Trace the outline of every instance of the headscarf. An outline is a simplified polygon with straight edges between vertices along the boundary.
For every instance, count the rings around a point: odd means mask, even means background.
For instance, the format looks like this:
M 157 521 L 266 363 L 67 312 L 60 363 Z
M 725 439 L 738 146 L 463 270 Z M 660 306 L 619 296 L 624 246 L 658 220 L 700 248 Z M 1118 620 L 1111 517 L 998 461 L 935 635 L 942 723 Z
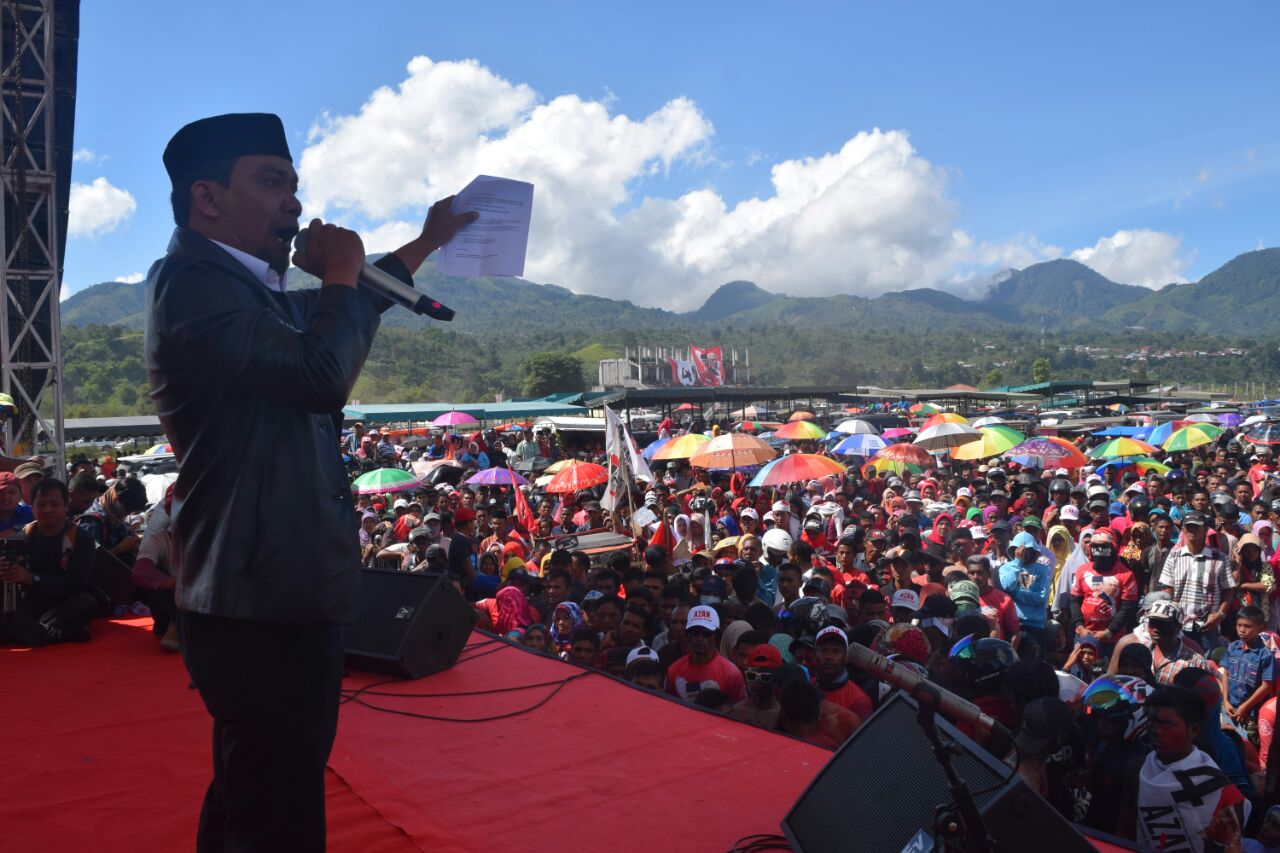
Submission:
M 549 634 L 556 646 L 567 646 L 572 640 L 572 634 L 585 627 L 585 620 L 580 606 L 573 602 L 566 601 L 557 605 L 550 621 Z M 566 611 L 570 616 L 572 623 L 569 636 L 561 636 L 557 631 L 555 625 L 555 614 L 562 610 Z
M 529 604 L 523 593 L 516 587 L 508 586 L 499 590 L 495 597 L 498 611 L 497 623 L 494 627 L 496 633 L 504 635 L 513 630 L 522 630 L 534 621 Z
M 690 528 L 690 519 L 688 515 L 681 513 L 676 516 L 671 526 L 677 544 L 684 540 L 688 536 Z M 685 529 L 683 534 L 680 529 L 680 522 L 683 518 Z
M 744 620 L 734 620 L 723 631 L 720 648 L 722 654 L 732 662 L 734 650 L 742 635 L 749 631 L 753 630 L 752 625 Z

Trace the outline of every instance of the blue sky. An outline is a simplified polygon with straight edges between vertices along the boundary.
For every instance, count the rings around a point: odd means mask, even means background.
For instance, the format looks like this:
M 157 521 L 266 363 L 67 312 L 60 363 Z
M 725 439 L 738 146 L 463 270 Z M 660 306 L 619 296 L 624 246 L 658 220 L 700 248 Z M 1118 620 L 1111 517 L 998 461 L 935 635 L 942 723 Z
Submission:
M 537 188 L 527 277 L 648 304 L 693 308 L 719 283 L 740 276 L 788 293 L 874 292 L 922 285 L 970 292 L 998 268 L 1072 254 L 1116 279 L 1153 286 L 1198 278 L 1242 251 L 1280 244 L 1280 67 L 1273 59 L 1280 7 L 1273 3 L 1199 4 L 850 4 L 678 3 L 494 3 L 470 8 L 425 2 L 191 3 L 118 1 L 83 5 L 74 182 L 80 185 L 63 281 L 69 290 L 139 273 L 163 252 L 171 226 L 161 151 L 174 130 L 190 119 L 227 111 L 275 111 L 283 116 L 312 210 L 364 231 L 371 251 L 408 233 L 429 202 L 483 171 L 534 181 Z M 382 109 L 364 109 L 379 87 L 390 87 Z M 327 116 L 338 123 L 307 136 Z

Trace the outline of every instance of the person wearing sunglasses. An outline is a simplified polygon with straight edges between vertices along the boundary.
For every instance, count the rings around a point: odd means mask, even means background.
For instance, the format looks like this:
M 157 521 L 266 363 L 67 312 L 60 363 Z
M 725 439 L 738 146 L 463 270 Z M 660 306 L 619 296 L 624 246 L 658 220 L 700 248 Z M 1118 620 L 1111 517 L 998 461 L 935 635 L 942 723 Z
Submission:
M 744 673 L 747 696 L 731 708 L 730 715 L 738 720 L 769 729 L 776 729 L 782 705 L 777 700 L 776 682 L 778 672 L 783 662 L 780 651 L 775 646 L 765 643 L 753 647 L 747 655 L 747 667 Z

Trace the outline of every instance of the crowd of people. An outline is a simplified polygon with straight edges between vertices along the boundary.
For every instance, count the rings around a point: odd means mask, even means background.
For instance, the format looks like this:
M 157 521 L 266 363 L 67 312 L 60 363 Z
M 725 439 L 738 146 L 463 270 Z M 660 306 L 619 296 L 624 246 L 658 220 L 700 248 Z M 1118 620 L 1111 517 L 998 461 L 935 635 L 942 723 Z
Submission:
M 1270 446 L 1251 444 L 1227 430 L 1215 444 L 1165 457 L 1153 471 L 1122 465 L 1066 469 L 1022 467 L 997 458 L 967 463 L 939 454 L 933 467 L 897 473 L 862 469 L 778 488 L 751 488 L 742 471 L 706 471 L 675 460 L 610 507 L 600 487 L 555 495 L 534 487 L 466 484 L 471 475 L 490 467 L 541 466 L 565 454 L 552 433 L 430 433 L 411 450 L 357 424 L 340 447 L 352 478 L 382 466 L 422 473 L 444 458 L 456 475 L 422 478 L 408 490 L 357 497 L 358 535 L 366 567 L 444 573 L 474 605 L 478 625 L 514 643 L 742 721 L 833 749 L 858 730 L 895 689 L 851 663 L 850 646 L 865 645 L 977 705 L 1015 736 L 961 728 L 1011 766 L 1068 819 L 1158 849 L 1280 850 L 1279 759 L 1271 760 L 1280 642 L 1280 537 L 1280 476 Z M 150 506 L 136 472 L 77 459 L 65 484 L 32 462 L 0 476 L 0 576 L 16 593 L 0 623 L 9 640 L 30 646 L 89 639 L 91 619 L 113 612 L 151 613 L 164 648 L 178 649 L 166 501 Z M 131 600 L 113 602 L 91 581 L 96 545 L 131 568 Z M 613 532 L 614 547 L 591 555 L 575 548 L 582 533 Z M 604 462 L 602 448 L 577 455 Z M 821 449 L 791 444 L 784 453 Z

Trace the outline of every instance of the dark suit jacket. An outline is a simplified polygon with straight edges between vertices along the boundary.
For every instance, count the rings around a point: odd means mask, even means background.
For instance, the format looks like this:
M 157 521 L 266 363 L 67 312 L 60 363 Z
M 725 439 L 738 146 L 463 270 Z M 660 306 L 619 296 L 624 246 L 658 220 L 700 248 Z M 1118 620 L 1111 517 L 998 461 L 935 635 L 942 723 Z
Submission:
M 354 504 L 337 443 L 341 411 L 359 374 L 387 303 L 359 289 L 332 287 L 291 292 L 281 302 L 241 264 L 212 242 L 186 228 L 177 228 L 165 255 L 148 273 L 147 365 L 155 408 L 180 465 L 173 506 L 173 537 L 179 609 L 226 617 L 288 624 L 351 623 L 359 614 L 360 564 Z M 411 285 L 410 273 L 394 255 L 386 255 L 377 265 Z

